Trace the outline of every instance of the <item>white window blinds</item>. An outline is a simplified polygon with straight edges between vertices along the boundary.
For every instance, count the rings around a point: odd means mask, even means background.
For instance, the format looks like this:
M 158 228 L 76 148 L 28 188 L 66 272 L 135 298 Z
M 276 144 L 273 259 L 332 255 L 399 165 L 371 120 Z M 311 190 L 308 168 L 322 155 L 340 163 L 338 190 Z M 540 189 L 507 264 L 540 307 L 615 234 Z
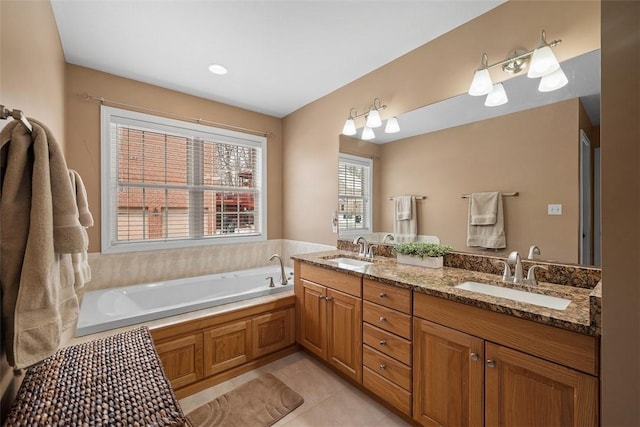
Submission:
M 265 214 L 266 138 L 178 121 L 102 106 L 103 148 L 103 251 L 115 252 L 229 242 L 266 239 Z
M 339 186 L 338 217 L 339 231 L 343 234 L 351 232 L 356 233 L 371 232 L 372 226 L 371 210 L 372 178 L 372 161 L 369 159 L 343 154 L 341 154 L 339 160 Z

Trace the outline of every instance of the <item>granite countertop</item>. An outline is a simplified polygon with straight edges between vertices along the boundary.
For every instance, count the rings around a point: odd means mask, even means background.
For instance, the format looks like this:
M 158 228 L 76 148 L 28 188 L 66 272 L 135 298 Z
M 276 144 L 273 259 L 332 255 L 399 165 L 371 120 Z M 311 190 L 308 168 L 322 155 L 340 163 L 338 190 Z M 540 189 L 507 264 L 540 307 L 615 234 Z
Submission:
M 593 336 L 600 336 L 600 314 L 601 288 L 600 284 L 593 289 L 539 282 L 534 286 L 516 285 L 503 282 L 498 275 L 447 267 L 433 269 L 396 263 L 395 258 L 376 257 L 372 260 L 359 258 L 353 252 L 339 250 L 291 256 L 296 260 L 402 287 L 418 292 L 514 316 Z M 519 290 L 528 290 L 537 293 L 570 299 L 572 303 L 564 310 L 558 310 L 455 288 L 455 286 L 466 281 L 472 281 L 492 284 Z M 360 272 L 338 267 L 328 259 L 340 256 L 372 261 L 372 265 L 364 267 Z

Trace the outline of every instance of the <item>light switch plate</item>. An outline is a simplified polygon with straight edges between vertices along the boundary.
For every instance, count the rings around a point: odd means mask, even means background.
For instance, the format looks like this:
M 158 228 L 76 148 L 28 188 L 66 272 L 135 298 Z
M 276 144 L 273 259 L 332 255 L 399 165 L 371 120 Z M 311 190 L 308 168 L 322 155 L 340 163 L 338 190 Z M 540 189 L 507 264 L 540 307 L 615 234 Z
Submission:
M 562 204 L 548 204 L 548 215 L 562 215 Z

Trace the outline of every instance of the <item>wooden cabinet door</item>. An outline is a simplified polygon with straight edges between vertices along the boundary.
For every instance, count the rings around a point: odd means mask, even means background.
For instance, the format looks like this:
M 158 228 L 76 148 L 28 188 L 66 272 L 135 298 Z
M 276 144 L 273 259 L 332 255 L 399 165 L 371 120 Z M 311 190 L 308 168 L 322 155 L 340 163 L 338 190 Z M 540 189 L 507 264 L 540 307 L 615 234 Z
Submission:
M 205 375 L 209 376 L 243 364 L 252 359 L 251 350 L 251 320 L 242 320 L 210 328 L 204 331 L 204 365 Z
M 173 388 L 177 389 L 198 381 L 203 377 L 203 354 L 202 333 L 196 333 L 162 341 L 155 345 L 166 374 L 171 383 Z
M 598 425 L 598 380 L 594 377 L 554 363 L 517 351 L 491 343 L 486 343 L 485 398 L 486 426 L 564 426 L 585 427 Z
M 252 319 L 252 331 L 253 335 L 252 344 L 252 354 L 254 358 L 260 357 L 289 346 L 293 344 L 295 340 L 294 331 L 294 310 L 292 308 L 258 316 Z
M 428 321 L 414 318 L 414 347 L 413 416 L 414 420 L 425 426 L 442 426 L 447 427 L 470 426 L 483 426 L 483 352 L 484 340 Z M 488 423 L 487 426 L 499 425 Z
M 362 381 L 362 299 L 331 289 L 327 289 L 326 299 L 328 348 L 327 349 L 327 361 L 346 375 L 359 383 Z
M 305 280 L 301 280 L 300 315 L 300 323 L 299 327 L 300 341 L 301 345 L 321 358 L 326 359 L 326 352 L 327 348 L 326 337 L 326 302 L 325 300 L 327 288 Z

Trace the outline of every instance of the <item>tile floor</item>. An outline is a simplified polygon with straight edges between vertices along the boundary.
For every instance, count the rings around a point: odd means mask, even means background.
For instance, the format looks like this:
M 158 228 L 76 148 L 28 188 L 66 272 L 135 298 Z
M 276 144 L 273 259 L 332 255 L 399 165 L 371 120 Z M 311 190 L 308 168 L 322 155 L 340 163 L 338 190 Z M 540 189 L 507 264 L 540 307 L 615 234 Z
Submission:
M 180 403 L 185 414 L 203 404 L 264 373 L 272 373 L 304 398 L 303 404 L 274 425 L 276 427 L 341 427 L 358 426 L 397 427 L 410 425 L 379 403 L 372 399 L 304 352 L 298 352 L 180 400 Z

